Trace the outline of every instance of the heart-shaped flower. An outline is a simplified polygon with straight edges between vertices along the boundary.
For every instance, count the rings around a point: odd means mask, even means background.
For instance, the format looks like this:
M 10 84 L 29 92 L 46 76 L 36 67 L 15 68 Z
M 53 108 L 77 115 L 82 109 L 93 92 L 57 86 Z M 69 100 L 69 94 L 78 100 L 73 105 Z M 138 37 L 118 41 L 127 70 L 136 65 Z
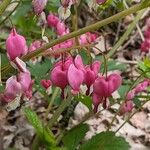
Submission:
M 98 72 L 100 68 L 100 62 L 99 61 L 95 61 L 93 64 L 89 65 L 86 66 L 85 69 L 84 83 L 87 85 L 88 91 L 87 89 L 87 94 L 89 94 L 89 91 L 91 86 L 95 81 L 98 76 Z
M 98 111 L 97 110 L 97 108 L 100 103 L 103 103 L 103 107 L 106 107 L 106 101 L 107 97 L 110 97 L 114 91 L 115 91 L 120 87 L 122 80 L 121 76 L 118 74 L 112 73 L 114 74 L 109 75 L 106 79 L 104 76 L 100 77 L 98 77 L 95 81 L 93 85 L 93 98 L 94 110 Z M 96 105 L 95 103 L 96 101 Z

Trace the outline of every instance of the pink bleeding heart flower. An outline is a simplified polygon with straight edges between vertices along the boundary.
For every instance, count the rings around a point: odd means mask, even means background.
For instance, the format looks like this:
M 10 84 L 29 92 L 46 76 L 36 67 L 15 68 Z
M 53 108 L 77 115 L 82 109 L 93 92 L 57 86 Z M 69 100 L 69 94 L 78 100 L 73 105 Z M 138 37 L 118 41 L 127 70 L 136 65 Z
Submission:
M 99 104 L 103 102 L 103 97 L 100 96 L 94 93 L 93 93 L 92 97 L 94 108 L 95 109 L 93 110 L 96 114 Z
M 19 74 L 15 76 L 10 77 L 6 82 L 6 86 L 5 91 L 3 95 L 3 100 L 8 103 L 16 99 L 16 98 L 20 99 L 22 96 L 30 99 L 32 96 L 32 86 L 34 82 L 31 78 L 31 74 L 30 73 L 26 68 L 26 66 L 24 62 L 18 58 L 17 57 L 14 61 L 15 66 L 16 64 L 15 68 L 17 67 L 18 71 L 19 69 Z
M 147 53 L 149 52 L 150 46 L 150 39 L 144 39 L 146 40 L 142 42 L 141 47 L 141 51 Z
M 137 94 L 141 92 L 144 92 L 150 84 L 148 83 L 150 83 L 149 80 L 147 80 L 143 81 L 143 82 L 138 84 L 135 88 L 135 93 Z
M 29 48 L 29 52 L 35 51 L 36 49 L 41 47 L 42 46 L 42 42 L 38 40 L 37 40 L 32 43 L 31 44 Z
M 79 41 L 80 44 L 82 45 L 90 43 L 95 42 L 95 40 L 99 37 L 97 35 L 93 33 L 88 32 L 80 36 Z
M 114 74 L 109 75 L 107 79 L 104 77 L 98 77 L 95 81 L 93 89 L 94 87 L 94 93 L 96 93 L 96 94 L 104 97 L 108 97 L 112 95 L 112 93 L 118 89 L 120 87 L 122 80 L 120 75 L 114 73 Z
M 48 80 L 45 79 L 41 80 L 41 85 L 46 89 L 48 89 L 52 84 L 51 80 Z
M 128 112 L 129 112 L 134 108 L 133 103 L 132 101 L 127 101 L 121 106 L 120 111 L 121 116 L 122 115 Z
M 145 38 L 150 39 L 150 26 L 144 33 Z
M 47 3 L 47 0 L 33 0 L 32 3 L 34 11 L 37 15 L 41 14 L 45 7 Z
M 102 76 L 103 77 L 98 77 L 95 81 L 93 85 L 93 94 L 97 95 L 98 98 L 99 96 L 99 105 L 102 101 L 103 103 L 104 108 L 106 105 L 106 101 L 107 97 L 110 97 L 114 91 L 116 91 L 120 86 L 122 82 L 122 79 L 120 75 L 118 74 L 112 73 L 114 74 L 109 75 L 107 78 L 106 80 L 106 78 Z M 97 107 L 96 105 L 95 107 Z
M 18 76 L 17 77 L 18 81 L 21 85 L 23 94 L 24 96 L 30 99 L 32 96 L 32 86 L 34 82 L 31 78 L 31 76 L 30 72 L 20 72 Z
M 54 68 L 51 72 L 51 80 L 53 85 L 56 86 L 60 87 L 62 90 L 63 91 L 64 89 L 68 84 L 67 74 L 69 66 L 72 64 L 72 60 L 73 59 L 69 58 L 66 60 L 64 61 L 66 62 L 60 61 L 59 62 L 55 64 Z
M 126 99 L 128 100 L 132 100 L 135 96 L 135 89 L 132 90 L 127 93 Z
M 85 70 L 84 82 L 87 86 L 88 89 L 86 93 L 88 96 L 90 89 L 91 85 L 93 84 L 98 76 L 98 72 L 100 68 L 100 62 L 99 61 L 95 61 L 94 63 L 85 67 L 86 72 Z
M 23 92 L 20 91 L 22 90 L 21 87 L 20 83 L 18 82 L 16 76 L 13 76 L 9 78 L 6 82 L 6 86 L 3 96 L 4 101 L 7 102 L 7 103 L 12 101 Z
M 16 28 L 13 28 L 9 36 L 6 41 L 6 45 L 7 53 L 8 56 L 11 61 L 15 59 L 16 57 L 20 57 L 26 54 L 27 54 L 28 50 L 26 43 L 26 41 L 24 37 L 18 34 L 17 33 L 15 29 Z
M 59 22 L 60 22 L 59 18 L 56 16 L 52 14 L 49 14 L 47 18 L 47 22 L 49 27 L 56 27 L 58 23 Z
M 69 85 L 70 85 L 72 89 L 72 93 L 75 94 L 76 94 L 80 91 L 80 87 L 84 80 L 84 76 L 85 70 L 84 63 L 83 65 L 82 59 L 80 55 L 77 55 L 75 59 L 74 60 L 74 64 L 71 64 L 69 67 L 67 77 L 68 75 L 68 79 Z
M 56 31 L 59 36 L 60 34 L 60 36 L 65 34 L 66 32 L 66 27 L 64 23 L 60 21 L 60 22 L 57 23 L 56 27 Z

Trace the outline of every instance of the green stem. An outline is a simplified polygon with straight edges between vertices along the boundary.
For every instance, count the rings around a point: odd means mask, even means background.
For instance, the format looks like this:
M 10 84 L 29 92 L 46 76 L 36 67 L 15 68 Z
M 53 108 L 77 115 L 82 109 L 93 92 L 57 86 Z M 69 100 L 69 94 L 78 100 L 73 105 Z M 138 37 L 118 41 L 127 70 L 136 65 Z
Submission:
M 57 95 L 59 91 L 59 88 L 56 87 L 53 93 L 50 101 L 47 109 L 46 112 L 44 120 L 46 121 L 47 118 L 52 106 Z
M 140 20 L 142 15 L 144 14 L 145 10 L 141 10 L 134 19 L 135 20 L 131 23 L 126 31 L 123 35 L 115 45 L 109 52 L 107 55 L 107 58 L 112 56 L 118 49 L 125 41 L 125 39 L 126 41 L 128 37 L 136 26 L 137 22 Z
M 40 143 L 41 141 L 38 135 L 36 135 L 33 141 L 32 145 L 31 150 L 39 150 L 39 148 L 41 144 Z
M 10 0 L 3 0 L 0 5 L 0 17 L 10 3 L 12 1 Z
M 70 94 L 67 99 L 64 99 L 59 107 L 50 120 L 48 124 L 49 128 L 51 128 L 57 120 L 66 107 L 70 105 L 72 97 L 72 95 Z
M 24 61 L 28 60 L 42 53 L 46 50 L 55 45 L 60 43 L 77 36 L 84 34 L 84 33 L 98 29 L 101 27 L 113 22 L 114 22 L 126 16 L 136 12 L 140 10 L 150 6 L 150 2 L 149 0 L 145 0 L 145 1 L 139 4 L 137 4 L 121 12 L 116 14 L 116 15 L 110 17 L 91 25 L 83 28 L 61 37 L 49 43 L 48 43 L 34 51 L 35 52 L 32 52 L 25 56 L 23 58 Z M 10 65 L 6 65 L 2 70 L 3 70 L 2 75 L 3 76 L 5 76 L 8 72 L 9 71 L 11 70 L 11 66 Z M 111 50 L 114 51 L 110 53 L 109 56 L 110 56 L 117 50 Z

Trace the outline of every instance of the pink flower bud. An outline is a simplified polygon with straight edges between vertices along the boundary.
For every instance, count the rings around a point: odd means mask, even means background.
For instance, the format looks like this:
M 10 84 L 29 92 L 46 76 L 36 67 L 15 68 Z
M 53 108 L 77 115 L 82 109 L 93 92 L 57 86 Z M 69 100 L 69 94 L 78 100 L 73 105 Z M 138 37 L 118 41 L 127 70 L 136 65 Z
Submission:
M 99 104 L 103 102 L 103 97 L 101 97 L 94 93 L 92 97 L 94 107 L 94 111 L 96 114 Z
M 120 111 L 121 116 L 122 115 L 128 112 L 129 112 L 134 108 L 133 103 L 132 101 L 127 101 L 121 106 Z
M 143 81 L 143 82 L 138 84 L 135 88 L 135 93 L 137 94 L 141 92 L 144 92 L 147 88 L 149 86 L 149 82 L 147 81 Z
M 150 39 L 150 26 L 144 33 L 145 38 Z
M 88 32 L 80 36 L 79 41 L 81 45 L 82 45 L 90 43 L 95 42 L 95 40 L 96 40 L 98 36 L 97 35 L 93 33 Z
M 52 84 L 51 80 L 47 80 L 43 79 L 42 81 L 41 79 L 41 85 L 46 89 L 48 89 Z
M 150 40 L 149 39 L 145 39 L 145 40 L 146 41 L 142 42 L 141 47 L 141 51 L 147 53 L 149 52 L 150 46 Z
M 135 96 L 135 90 L 134 89 L 130 91 L 127 93 L 126 99 L 128 100 L 132 100 Z
M 6 82 L 6 87 L 4 93 L 3 99 L 7 102 L 9 102 L 13 101 L 16 97 L 17 96 L 18 96 L 22 93 L 21 90 L 21 86 L 19 82 L 17 80 L 16 76 L 13 76 L 9 78 Z
M 60 21 L 58 17 L 52 14 L 49 14 L 47 18 L 47 20 L 48 26 L 52 27 L 56 27 L 59 21 Z
M 37 40 L 32 43 L 31 44 L 29 48 L 29 52 L 35 51 L 36 49 L 41 47 L 42 46 L 42 42 L 38 40 Z
M 12 29 L 12 30 L 9 36 L 6 41 L 6 44 L 7 54 L 10 60 L 14 60 L 16 57 L 20 57 L 26 54 L 27 54 L 28 49 L 26 43 L 26 41 L 24 37 L 18 34 L 17 34 L 15 29 Z
M 45 7 L 47 3 L 47 0 L 33 0 L 32 3 L 34 11 L 37 15 L 41 14 Z
M 56 26 L 56 30 L 57 34 L 61 36 L 62 34 L 63 36 L 66 31 L 66 27 L 64 23 L 62 22 L 58 22 Z

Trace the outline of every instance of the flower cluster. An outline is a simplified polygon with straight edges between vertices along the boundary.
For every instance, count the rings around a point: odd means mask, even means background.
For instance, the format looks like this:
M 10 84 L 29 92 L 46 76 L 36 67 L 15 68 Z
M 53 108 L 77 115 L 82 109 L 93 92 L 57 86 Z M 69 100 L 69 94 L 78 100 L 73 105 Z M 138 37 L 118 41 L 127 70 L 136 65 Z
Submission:
M 62 36 L 67 34 L 71 32 L 70 31 L 68 27 L 67 27 L 63 21 L 62 21 L 56 16 L 52 14 L 49 14 L 47 18 L 47 22 L 48 26 L 54 28 L 58 36 Z M 93 33 L 88 32 L 84 34 L 79 37 L 79 44 L 82 45 L 89 44 L 95 42 L 98 37 L 97 35 Z M 66 41 L 56 45 L 51 49 L 55 50 L 63 48 L 69 48 L 73 46 L 75 42 L 74 39 L 70 39 Z
M 123 114 L 127 112 L 129 112 L 133 109 L 134 105 L 133 107 L 133 101 L 132 101 L 136 95 L 142 92 L 146 92 L 148 86 L 149 88 L 150 84 L 150 80 L 149 79 L 145 79 L 144 81 L 140 83 L 134 88 L 127 93 L 126 99 L 125 103 L 121 106 L 120 113 Z
M 107 107 L 105 106 L 107 98 L 111 96 L 113 92 L 117 90 L 120 86 L 122 81 L 121 76 L 118 74 L 113 73 L 107 77 L 101 76 L 103 75 L 98 75 L 98 71 L 99 73 L 101 63 L 98 61 L 93 62 L 93 64 L 88 65 L 84 65 L 82 59 L 80 55 L 78 55 L 74 58 L 73 58 L 70 56 L 65 59 L 65 61 L 60 61 L 55 64 L 53 69 L 51 73 L 50 72 L 50 77 L 53 85 L 61 88 L 62 90 L 62 96 L 64 96 L 64 90 L 68 85 L 69 87 L 70 85 L 72 94 L 76 95 L 77 94 L 81 91 L 81 85 L 86 85 L 87 87 L 86 95 L 93 95 L 94 112 L 95 111 L 96 113 L 99 104 L 102 103 L 105 108 Z
M 30 99 L 32 96 L 32 86 L 34 82 L 31 78 L 31 75 L 29 71 L 27 70 L 26 65 L 26 64 L 17 57 L 18 58 L 15 58 L 13 62 L 15 66 L 15 68 L 17 68 L 19 72 L 17 75 L 13 76 L 10 77 L 6 82 L 6 87 L 4 92 L 1 96 L 2 101 L 8 103 L 12 102 L 13 100 L 15 103 L 16 99 L 17 101 L 23 99 Z

